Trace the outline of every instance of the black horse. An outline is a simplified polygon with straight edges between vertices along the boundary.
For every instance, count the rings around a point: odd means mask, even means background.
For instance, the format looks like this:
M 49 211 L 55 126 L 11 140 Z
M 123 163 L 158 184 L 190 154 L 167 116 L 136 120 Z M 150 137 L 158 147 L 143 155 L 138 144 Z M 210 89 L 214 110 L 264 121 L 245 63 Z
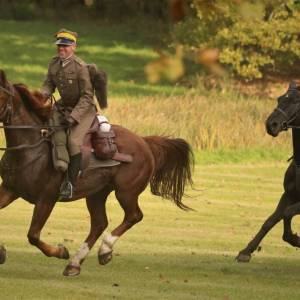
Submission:
M 280 199 L 277 207 L 273 213 L 266 220 L 259 231 L 256 235 L 243 250 L 240 251 L 236 259 L 240 262 L 249 262 L 251 258 L 251 254 L 257 249 L 260 243 L 265 236 L 277 223 L 283 219 L 284 227 L 283 236 L 283 240 L 295 247 L 300 247 L 300 239 L 297 234 L 293 233 L 291 226 L 291 221 L 294 216 L 300 213 L 300 92 L 295 83 L 291 83 L 287 92 L 278 98 L 278 105 L 267 119 L 266 124 L 267 133 L 274 137 L 276 137 L 282 131 L 292 128 L 293 132 L 293 139 L 294 153 L 293 158 L 285 174 L 284 181 L 284 192 Z

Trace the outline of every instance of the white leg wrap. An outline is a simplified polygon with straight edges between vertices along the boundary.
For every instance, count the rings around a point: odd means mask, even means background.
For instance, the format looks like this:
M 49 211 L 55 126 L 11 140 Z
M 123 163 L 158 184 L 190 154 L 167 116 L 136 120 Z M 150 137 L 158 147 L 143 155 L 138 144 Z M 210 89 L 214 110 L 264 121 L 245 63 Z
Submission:
M 113 236 L 109 233 L 106 233 L 103 239 L 99 250 L 99 254 L 102 255 L 111 252 L 113 249 L 113 245 L 115 244 L 119 237 L 117 236 Z
M 80 266 L 81 261 L 85 259 L 90 250 L 87 243 L 83 243 L 80 247 L 77 252 L 74 256 L 71 261 L 71 265 L 76 266 Z

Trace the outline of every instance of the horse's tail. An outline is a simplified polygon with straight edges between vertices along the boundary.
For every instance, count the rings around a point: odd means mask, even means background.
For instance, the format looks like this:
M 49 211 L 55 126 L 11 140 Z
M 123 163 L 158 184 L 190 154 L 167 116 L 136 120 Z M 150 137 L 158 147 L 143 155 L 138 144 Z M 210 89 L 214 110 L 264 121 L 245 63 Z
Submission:
M 144 138 L 150 148 L 155 160 L 155 170 L 150 182 L 151 192 L 154 194 L 173 201 L 178 207 L 184 210 L 191 209 L 181 202 L 183 197 L 186 184 L 193 185 L 192 176 L 191 172 L 194 165 L 194 156 L 191 147 L 185 140 L 177 138 L 173 139 L 157 136 L 149 136 Z

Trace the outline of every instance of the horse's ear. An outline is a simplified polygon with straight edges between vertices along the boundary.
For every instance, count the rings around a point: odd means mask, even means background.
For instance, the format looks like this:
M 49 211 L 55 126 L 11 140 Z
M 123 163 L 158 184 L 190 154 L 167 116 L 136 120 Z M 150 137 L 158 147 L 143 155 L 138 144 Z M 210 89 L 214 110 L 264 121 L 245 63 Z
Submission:
M 0 85 L 2 86 L 6 86 L 7 81 L 5 72 L 1 69 L 0 70 Z

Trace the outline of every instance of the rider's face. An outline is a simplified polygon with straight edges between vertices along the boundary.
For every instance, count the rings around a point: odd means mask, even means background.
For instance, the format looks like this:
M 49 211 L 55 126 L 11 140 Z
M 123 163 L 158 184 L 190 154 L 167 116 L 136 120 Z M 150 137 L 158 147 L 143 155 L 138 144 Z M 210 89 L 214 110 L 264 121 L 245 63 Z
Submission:
M 76 46 L 74 45 L 57 45 L 57 50 L 58 56 L 62 59 L 68 58 L 70 56 L 74 53 Z

